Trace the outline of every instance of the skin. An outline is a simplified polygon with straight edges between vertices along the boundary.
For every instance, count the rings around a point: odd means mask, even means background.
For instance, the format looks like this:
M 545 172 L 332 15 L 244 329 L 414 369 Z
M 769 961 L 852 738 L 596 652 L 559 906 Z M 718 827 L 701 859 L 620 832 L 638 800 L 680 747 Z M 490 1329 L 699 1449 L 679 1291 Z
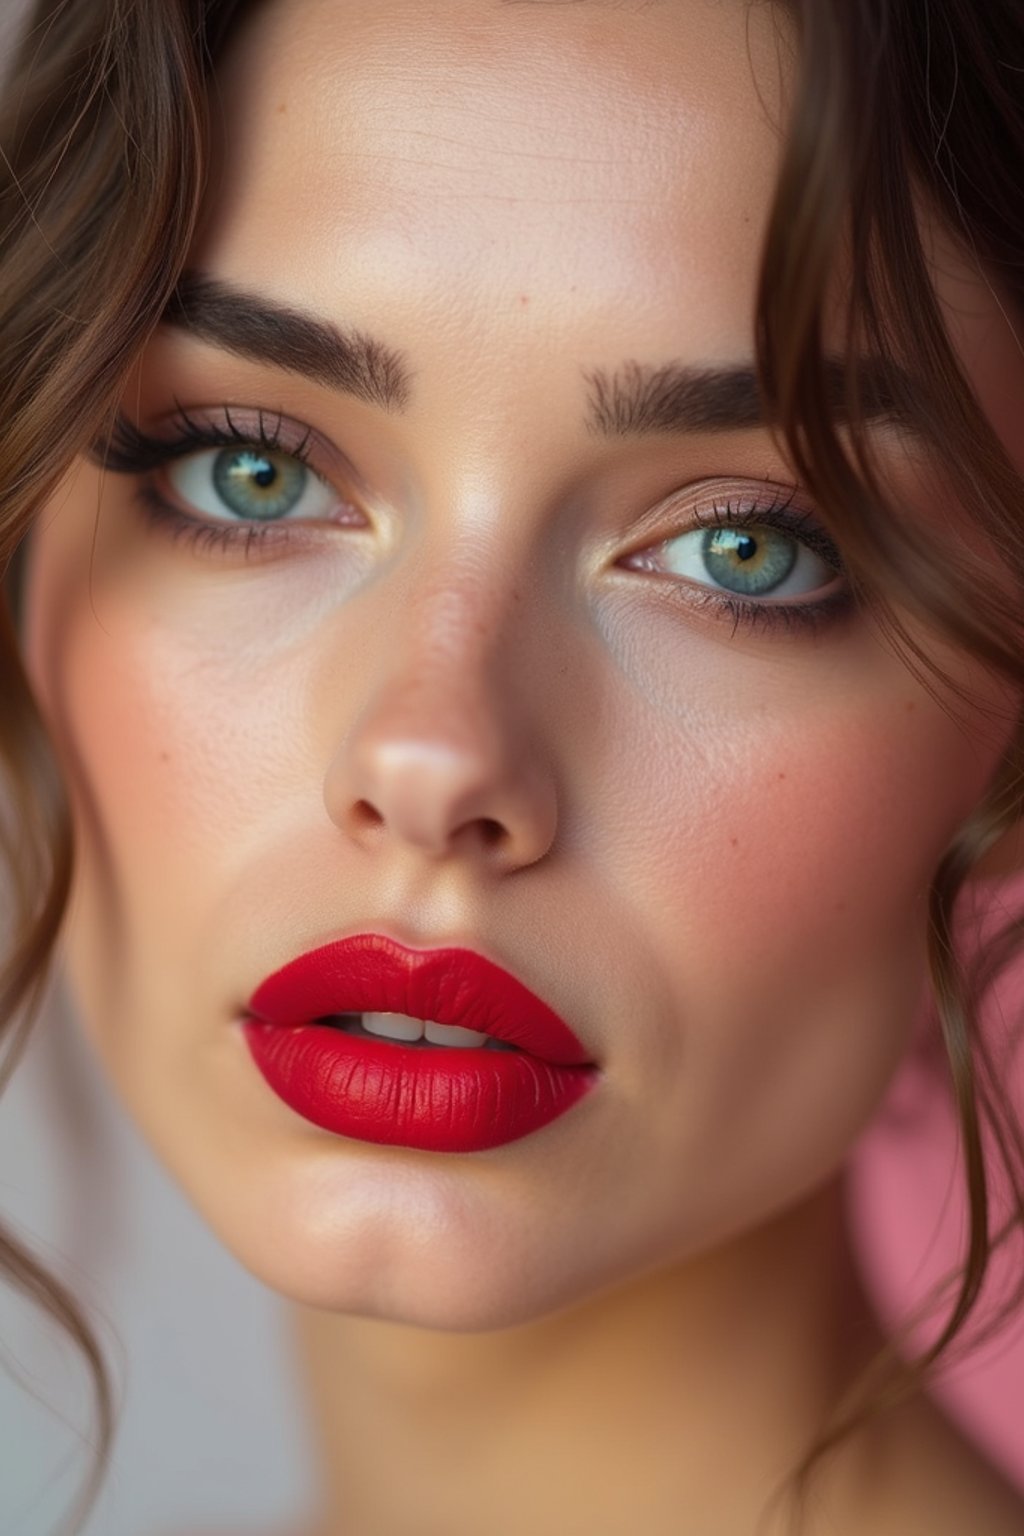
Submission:
M 746 1533 L 878 1336 L 845 1241 L 839 1171 L 909 1043 L 924 995 L 924 893 L 947 840 L 983 793 L 1009 735 L 1016 701 L 931 635 L 922 638 L 978 703 L 951 715 L 855 612 L 807 632 L 780 625 L 736 628 L 684 577 L 623 562 L 693 528 L 693 512 L 727 487 L 762 498 L 793 479 L 768 429 L 601 439 L 587 429 L 584 369 L 748 361 L 757 266 L 786 101 L 776 20 L 740 4 L 494 6 L 481 0 L 283 0 L 259 8 L 233 41 L 217 84 L 224 144 L 191 268 L 385 341 L 409 360 L 408 408 L 391 412 L 163 327 L 128 384 L 124 409 L 147 429 L 175 408 L 277 412 L 317 434 L 315 465 L 359 516 L 263 560 L 188 547 L 145 525 L 132 479 L 77 464 L 35 530 L 27 579 L 26 663 L 72 784 L 80 856 L 64 954 L 85 1030 L 138 1123 L 199 1210 L 244 1265 L 291 1301 L 325 1473 L 317 1536 L 520 1536 L 523 1531 Z M 244 1001 L 270 970 L 329 939 L 369 929 L 420 946 L 464 943 L 512 970 L 566 1019 L 603 1067 L 599 1089 L 545 1130 L 491 1153 L 445 1156 L 345 1141 L 307 1124 L 273 1096 L 237 1030 Z M 1011 1532 L 1021 1505 L 929 1407 L 913 1405 L 845 1447 L 825 1485 L 830 1532 Z M 936 274 L 957 344 L 996 422 L 1024 367 L 993 296 L 945 249 Z M 889 429 L 879 441 L 894 487 L 928 536 L 958 536 L 919 449 Z

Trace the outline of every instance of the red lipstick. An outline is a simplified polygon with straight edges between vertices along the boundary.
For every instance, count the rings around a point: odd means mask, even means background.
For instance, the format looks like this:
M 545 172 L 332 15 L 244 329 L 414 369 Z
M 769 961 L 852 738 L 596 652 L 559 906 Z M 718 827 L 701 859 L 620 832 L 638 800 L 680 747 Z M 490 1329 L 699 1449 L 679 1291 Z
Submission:
M 550 1007 L 504 969 L 467 948 L 413 950 L 383 935 L 355 934 L 301 956 L 264 980 L 250 998 L 242 1031 L 259 1072 L 282 1100 L 303 1117 L 322 1128 L 364 1141 L 435 1151 L 466 1152 L 487 1149 L 519 1139 L 565 1113 L 598 1081 L 599 1072 L 575 1034 Z M 471 1045 L 436 1046 L 347 1033 L 339 1016 L 389 1012 L 482 1032 L 510 1049 Z

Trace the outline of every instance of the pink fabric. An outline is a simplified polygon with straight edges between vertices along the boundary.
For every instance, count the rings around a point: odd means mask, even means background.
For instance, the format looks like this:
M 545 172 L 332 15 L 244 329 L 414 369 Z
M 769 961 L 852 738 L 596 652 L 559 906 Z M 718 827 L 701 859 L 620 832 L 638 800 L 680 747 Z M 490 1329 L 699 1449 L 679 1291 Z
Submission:
M 931 1069 L 912 1057 L 898 1076 L 881 1114 L 861 1142 L 853 1163 L 850 1195 L 867 1280 L 890 1327 L 898 1325 L 934 1284 L 960 1264 L 966 1230 L 966 1202 L 963 1196 L 956 1125 L 950 1099 Z M 1009 1330 L 936 1380 L 936 1396 L 1024 1490 L 1024 1312 L 1021 1308 Z M 1019 1020 L 1024 1019 L 1024 963 L 1020 963 L 998 985 L 983 1014 L 985 1033 L 1006 1069 L 1005 1084 L 1024 1123 L 1024 1046 L 1019 1046 Z M 1024 1279 L 1024 1243 L 1015 1237 L 995 1258 L 983 1295 L 989 1305 Z M 992 888 L 1003 914 L 1024 910 L 1024 879 Z

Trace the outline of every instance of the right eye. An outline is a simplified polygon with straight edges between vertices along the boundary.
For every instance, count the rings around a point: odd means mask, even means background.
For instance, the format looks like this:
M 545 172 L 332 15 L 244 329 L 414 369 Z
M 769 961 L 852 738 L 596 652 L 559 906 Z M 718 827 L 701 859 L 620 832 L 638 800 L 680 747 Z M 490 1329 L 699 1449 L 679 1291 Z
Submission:
M 285 520 L 307 520 L 325 517 L 338 502 L 336 491 L 298 456 L 256 444 L 241 444 L 184 455 L 164 467 L 163 476 L 178 498 L 192 510 L 214 520 L 265 523 Z

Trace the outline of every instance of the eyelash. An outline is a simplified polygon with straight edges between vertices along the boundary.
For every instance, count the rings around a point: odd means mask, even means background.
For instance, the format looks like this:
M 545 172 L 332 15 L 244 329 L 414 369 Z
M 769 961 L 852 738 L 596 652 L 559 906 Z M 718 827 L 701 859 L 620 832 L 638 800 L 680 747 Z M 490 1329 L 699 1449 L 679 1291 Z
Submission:
M 94 443 L 91 456 L 99 467 L 119 475 L 148 476 L 175 460 L 203 450 L 239 446 L 286 454 L 309 466 L 312 432 L 296 437 L 283 431 L 285 419 L 280 414 L 257 411 L 255 431 L 249 420 L 240 428 L 226 406 L 218 422 L 198 420 L 179 405 L 172 420 L 174 436 L 150 437 L 119 412 L 108 436 Z M 668 583 L 670 591 L 685 585 L 687 606 L 711 610 L 731 622 L 734 636 L 738 630 L 818 633 L 853 609 L 854 599 L 848 583 L 824 599 L 803 603 L 737 598 L 717 589 L 677 577 Z M 215 524 L 182 513 L 149 482 L 137 487 L 138 500 L 146 519 L 173 540 L 198 550 L 242 552 L 246 559 L 273 551 L 302 536 L 295 526 Z M 807 513 L 792 509 L 792 492 L 760 505 L 746 498 L 691 511 L 689 526 L 644 548 L 659 548 L 681 532 L 760 525 L 778 529 L 812 550 L 842 575 L 843 565 L 837 546 Z
M 268 451 L 286 452 L 304 463 L 308 462 L 311 432 L 308 428 L 296 442 L 286 442 L 283 430 L 285 418 L 279 413 L 256 411 L 257 428 L 255 432 L 249 425 L 240 428 L 232 418 L 230 408 L 224 407 L 220 422 L 207 422 L 191 416 L 185 408 L 178 406 L 171 420 L 177 431 L 174 437 L 158 438 L 145 434 L 120 412 L 115 419 L 110 435 L 93 447 L 93 456 L 107 468 L 116 473 L 134 474 L 149 472 L 162 467 L 169 461 L 202 449 L 230 446 L 260 447 Z

